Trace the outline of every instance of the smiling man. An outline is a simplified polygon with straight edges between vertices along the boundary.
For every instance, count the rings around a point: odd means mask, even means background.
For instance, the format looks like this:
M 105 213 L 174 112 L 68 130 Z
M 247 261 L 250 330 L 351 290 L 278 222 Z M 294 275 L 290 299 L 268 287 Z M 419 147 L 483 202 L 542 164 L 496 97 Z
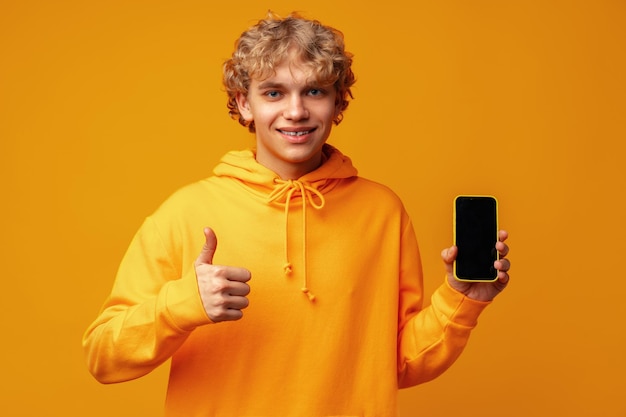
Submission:
M 297 49 L 290 49 L 287 55 L 275 68 L 274 73 L 263 79 L 251 78 L 249 92 L 237 92 L 236 99 L 239 111 L 246 123 L 253 124 L 256 132 L 256 161 L 274 171 L 283 179 L 296 179 L 319 167 L 322 160 L 322 148 L 330 134 L 333 122 L 340 110 L 336 102 L 337 92 L 332 84 L 321 85 L 315 78 L 315 68 L 311 67 L 298 54 Z
M 446 370 L 461 353 L 481 312 L 508 283 L 507 234 L 502 230 L 496 248 L 502 257 L 493 265 L 500 273 L 493 283 L 462 283 L 455 280 L 451 271 L 457 248 L 442 251 L 446 278 L 425 307 L 420 256 L 411 221 L 399 198 L 389 188 L 359 176 L 350 159 L 326 142 L 334 125 L 342 120 L 355 79 L 351 69 L 352 57 L 345 49 L 341 32 L 295 14 L 282 19 L 272 14 L 242 34 L 231 57 L 223 66 L 229 113 L 255 135 L 255 148 L 227 153 L 208 178 L 178 190 L 145 220 L 131 243 L 119 269 L 111 294 L 98 317 L 86 331 L 83 342 L 90 371 L 103 384 L 139 378 L 171 358 L 171 368 L 165 408 L 165 416 L 396 416 L 397 389 L 431 380 Z

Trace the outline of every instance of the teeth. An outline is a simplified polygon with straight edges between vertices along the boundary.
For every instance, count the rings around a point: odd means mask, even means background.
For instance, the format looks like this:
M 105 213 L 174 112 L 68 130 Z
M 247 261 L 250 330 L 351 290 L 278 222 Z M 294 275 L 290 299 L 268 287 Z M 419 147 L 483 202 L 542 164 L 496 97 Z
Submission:
M 292 136 L 302 136 L 307 134 L 311 131 L 300 131 L 296 132 L 292 131 L 280 131 L 284 134 Z

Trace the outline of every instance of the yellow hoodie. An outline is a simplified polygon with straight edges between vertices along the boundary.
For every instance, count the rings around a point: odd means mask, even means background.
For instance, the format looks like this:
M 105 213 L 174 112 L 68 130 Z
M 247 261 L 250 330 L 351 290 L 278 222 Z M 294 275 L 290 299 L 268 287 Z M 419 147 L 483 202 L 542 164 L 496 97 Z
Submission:
M 386 187 L 359 177 L 349 158 L 325 144 L 323 166 L 296 181 L 281 181 L 274 173 L 257 163 L 251 150 L 227 153 L 214 171 L 214 176 L 179 190 L 146 220 L 130 244 L 102 313 L 86 331 L 83 342 L 90 371 L 101 383 L 114 383 L 143 376 L 171 357 L 171 369 L 165 408 L 167 417 L 226 416 L 373 416 L 388 417 L 396 415 L 397 389 L 431 380 L 450 366 L 462 351 L 481 311 L 489 304 L 468 299 L 444 283 L 434 294 L 429 307 L 423 308 L 421 263 L 412 225 L 399 198 Z M 203 245 L 205 225 L 214 229 L 218 243 L 213 263 L 247 268 L 252 272 L 250 302 L 241 321 L 212 323 L 202 307 L 193 264 Z

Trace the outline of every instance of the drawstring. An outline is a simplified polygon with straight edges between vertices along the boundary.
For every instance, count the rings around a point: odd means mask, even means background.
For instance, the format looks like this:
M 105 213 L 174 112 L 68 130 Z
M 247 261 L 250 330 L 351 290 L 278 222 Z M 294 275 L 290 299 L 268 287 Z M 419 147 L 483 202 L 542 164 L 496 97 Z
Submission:
M 291 198 L 296 191 L 299 191 L 302 197 L 303 229 L 303 259 L 304 281 L 304 286 L 301 290 L 308 298 L 311 302 L 315 300 L 315 295 L 308 290 L 307 278 L 306 255 L 306 210 L 307 202 L 314 208 L 318 210 L 324 207 L 325 201 L 323 194 L 317 189 L 305 182 L 297 180 L 287 180 L 275 179 L 274 181 L 277 185 L 268 198 L 269 203 L 285 204 L 285 224 L 286 230 L 285 239 L 285 260 L 284 271 L 286 275 L 291 275 L 293 268 L 289 260 L 288 241 L 288 220 Z M 320 203 L 316 203 L 314 196 L 319 198 Z M 284 198 L 285 203 L 281 203 Z

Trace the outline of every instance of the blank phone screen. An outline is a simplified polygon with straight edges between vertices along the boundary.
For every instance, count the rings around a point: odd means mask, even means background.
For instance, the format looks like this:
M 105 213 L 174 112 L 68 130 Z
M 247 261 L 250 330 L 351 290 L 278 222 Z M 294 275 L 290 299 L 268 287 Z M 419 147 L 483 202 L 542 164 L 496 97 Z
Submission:
M 460 196 L 455 199 L 455 244 L 459 247 L 455 267 L 455 275 L 462 280 L 496 280 L 497 272 L 493 265 L 498 256 L 495 246 L 497 239 L 497 203 L 495 198 L 487 196 Z

